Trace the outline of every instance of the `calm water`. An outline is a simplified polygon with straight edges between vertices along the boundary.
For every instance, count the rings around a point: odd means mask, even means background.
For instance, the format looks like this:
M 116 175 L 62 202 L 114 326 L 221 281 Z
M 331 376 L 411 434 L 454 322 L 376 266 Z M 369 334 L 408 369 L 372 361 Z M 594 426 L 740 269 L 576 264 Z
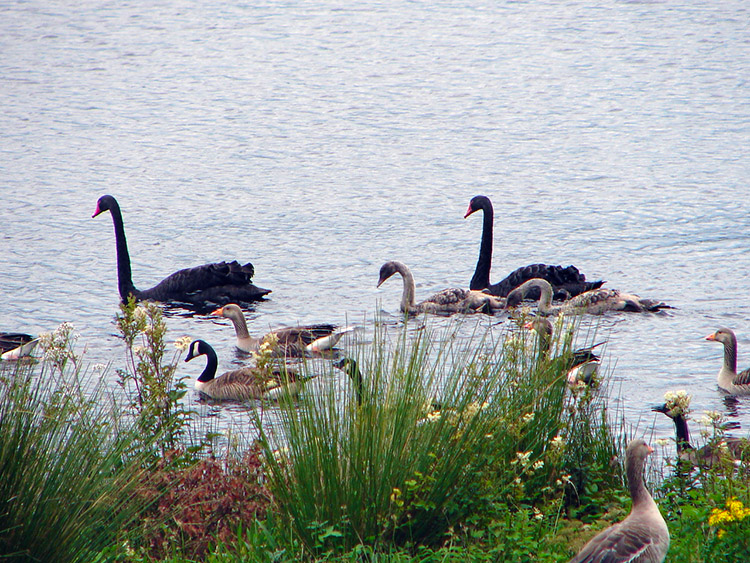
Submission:
M 123 209 L 136 285 L 149 287 L 176 269 L 227 258 L 254 262 L 257 284 L 274 290 L 250 317 L 251 331 L 308 321 L 368 324 L 379 309 L 396 314 L 401 286 L 395 279 L 375 289 L 379 266 L 387 259 L 402 259 L 416 274 L 419 297 L 449 286 L 468 285 L 478 253 L 481 218 L 462 218 L 470 197 L 482 192 L 494 199 L 496 215 L 493 281 L 532 261 L 576 265 L 591 278 L 607 279 L 607 285 L 664 300 L 679 308 L 667 316 L 623 315 L 602 318 L 614 396 L 630 424 L 649 429 L 655 419 L 649 408 L 668 390 L 684 388 L 693 394 L 693 410 L 727 410 L 716 384 L 722 347 L 701 339 L 722 324 L 738 332 L 741 369 L 750 366 L 750 164 L 746 153 L 750 142 L 750 41 L 747 2 L 610 2 L 592 7 L 580 2 L 303 2 L 227 3 L 172 1 L 156 2 L 142 10 L 137 4 L 96 1 L 71 4 L 33 1 L 0 4 L 0 285 L 0 327 L 5 330 L 49 331 L 63 321 L 73 321 L 91 363 L 124 358 L 111 321 L 117 309 L 114 237 L 109 214 L 90 219 L 99 195 L 115 194 Z M 237 362 L 231 328 L 208 318 L 171 317 L 169 335 L 201 337 L 216 345 L 222 370 Z M 750 399 L 741 399 L 736 414 L 746 434 L 750 425 Z M 672 428 L 660 414 L 656 435 L 672 436 Z M 243 416 L 239 407 L 218 410 L 219 417 Z M 203 362 L 184 365 L 184 373 L 197 376 Z

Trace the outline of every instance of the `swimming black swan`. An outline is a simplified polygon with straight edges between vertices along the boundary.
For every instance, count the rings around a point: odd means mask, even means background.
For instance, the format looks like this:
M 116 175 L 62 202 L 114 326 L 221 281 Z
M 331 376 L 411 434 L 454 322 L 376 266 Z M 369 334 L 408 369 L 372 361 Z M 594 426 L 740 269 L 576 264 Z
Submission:
M 617 523 L 602 531 L 586 544 L 569 563 L 593 563 L 598 562 L 619 563 L 660 563 L 664 561 L 670 544 L 669 530 L 664 519 L 644 483 L 643 474 L 647 456 L 654 451 L 643 439 L 634 439 L 627 445 L 625 463 L 627 480 L 632 502 L 631 513 L 621 522 Z
M 271 342 L 275 355 L 287 357 L 296 357 L 303 356 L 309 353 L 320 353 L 332 349 L 339 341 L 344 334 L 354 331 L 355 327 L 338 327 L 332 324 L 319 324 L 280 328 L 273 330 L 262 337 L 253 337 L 249 333 L 244 313 L 237 304 L 228 304 L 210 313 L 213 315 L 220 316 L 230 319 L 233 323 L 237 339 L 236 344 L 237 348 L 246 352 L 257 352 L 264 342 Z
M 538 313 L 544 315 L 548 315 L 560 313 L 568 313 L 579 314 L 583 313 L 594 314 L 600 314 L 610 311 L 641 312 L 654 312 L 671 307 L 659 301 L 641 298 L 634 294 L 627 294 L 615 289 L 599 288 L 582 293 L 575 296 L 557 306 L 552 306 L 552 286 L 545 279 L 530 279 L 509 293 L 506 302 L 506 308 L 518 307 L 528 295 L 530 289 L 535 288 L 542 292 L 539 298 Z
M 414 314 L 429 313 L 447 315 L 457 313 L 466 313 L 483 312 L 490 313 L 504 308 L 504 300 L 492 296 L 481 292 L 455 288 L 447 289 L 432 295 L 420 303 L 416 303 L 415 296 L 416 289 L 413 276 L 409 268 L 403 263 L 396 261 L 388 261 L 381 267 L 379 276 L 378 287 L 394 274 L 399 273 L 403 279 L 403 291 L 400 309 L 403 313 Z
M 240 265 L 237 261 L 213 263 L 177 271 L 166 278 L 153 288 L 139 291 L 133 284 L 130 261 L 120 208 L 115 198 L 109 195 L 105 195 L 99 198 L 93 218 L 109 209 L 115 228 L 119 293 L 124 303 L 131 294 L 138 300 L 148 300 L 181 304 L 203 309 L 232 302 L 246 304 L 260 299 L 271 291 L 260 288 L 251 283 L 254 269 L 251 263 Z
M 216 377 L 218 362 L 216 353 L 210 345 L 202 340 L 195 340 L 190 344 L 185 362 L 204 354 L 207 358 L 206 367 L 195 382 L 195 389 L 209 397 L 216 400 L 224 400 L 241 401 L 253 399 L 277 399 L 286 395 L 295 395 L 300 391 L 302 386 L 309 378 L 305 378 L 297 369 L 283 364 L 274 366 L 270 368 L 249 367 L 233 370 Z
M 737 374 L 737 341 L 734 332 L 728 328 L 719 328 L 717 331 L 707 336 L 706 340 L 719 342 L 723 344 L 724 348 L 724 360 L 721 368 L 718 374 L 718 386 L 731 394 L 740 395 L 750 394 L 750 368 L 749 368 Z
M 586 282 L 584 275 L 574 266 L 563 267 L 543 264 L 533 264 L 519 268 L 512 272 L 503 280 L 495 284 L 490 285 L 490 275 L 493 247 L 493 233 L 494 211 L 490 199 L 483 195 L 479 195 L 472 198 L 464 218 L 479 210 L 484 211 L 482 234 L 479 257 L 475 271 L 470 283 L 470 290 L 485 290 L 494 295 L 504 297 L 512 290 L 528 280 L 534 278 L 544 278 L 553 285 L 555 298 L 564 299 L 601 286 L 605 281 Z M 529 298 L 535 299 L 539 292 L 530 294 Z

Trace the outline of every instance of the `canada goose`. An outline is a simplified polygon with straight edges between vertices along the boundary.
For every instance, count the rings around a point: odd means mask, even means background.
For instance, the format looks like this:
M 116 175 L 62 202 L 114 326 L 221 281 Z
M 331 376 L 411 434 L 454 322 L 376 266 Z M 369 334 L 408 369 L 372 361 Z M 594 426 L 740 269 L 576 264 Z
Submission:
M 560 368 L 566 372 L 566 380 L 569 385 L 573 386 L 579 383 L 590 384 L 598 372 L 601 358 L 592 351 L 604 343 L 600 342 L 592 346 L 575 350 L 570 353 L 551 359 L 561 364 Z M 525 323 L 524 328 L 535 331 L 539 335 L 540 351 L 546 359 L 550 360 L 551 339 L 553 334 L 553 326 L 549 319 L 542 317 L 536 317 L 531 321 Z
M 735 395 L 750 394 L 750 368 L 749 368 L 737 374 L 737 342 L 735 334 L 730 328 L 720 328 L 715 332 L 707 336 L 705 340 L 719 342 L 723 344 L 724 348 L 724 360 L 721 368 L 718 374 L 718 383 L 719 387 L 728 392 Z
M 112 195 L 105 195 L 99 198 L 93 218 L 108 210 L 112 216 L 115 231 L 119 293 L 122 301 L 126 302 L 131 295 L 137 300 L 148 300 L 188 305 L 192 307 L 201 308 L 235 302 L 246 303 L 259 300 L 271 291 L 255 286 L 251 280 L 255 270 L 250 262 L 241 266 L 237 261 L 213 263 L 180 270 L 172 274 L 151 289 L 137 290 L 132 281 L 131 266 L 121 211 L 118 203 Z
M 512 272 L 503 280 L 495 284 L 489 284 L 493 245 L 493 231 L 494 213 L 492 203 L 486 196 L 479 195 L 472 198 L 464 218 L 469 216 L 479 210 L 483 210 L 483 226 L 479 257 L 474 274 L 470 283 L 470 290 L 485 290 L 490 294 L 502 297 L 506 297 L 510 291 L 532 278 L 542 278 L 547 280 L 554 288 L 555 297 L 565 299 L 583 292 L 600 287 L 604 281 L 587 282 L 584 275 L 574 266 L 563 267 L 544 264 L 533 264 L 519 268 Z M 534 298 L 538 293 L 530 294 L 530 298 Z
M 218 362 L 216 353 L 210 345 L 202 340 L 194 340 L 189 347 L 186 362 L 202 355 L 207 357 L 206 367 L 196 381 L 195 386 L 196 390 L 215 400 L 228 400 L 241 401 L 253 399 L 277 399 L 287 394 L 294 395 L 300 391 L 304 383 L 311 378 L 303 376 L 297 369 L 281 364 L 269 368 L 249 367 L 233 370 L 216 377 Z
M 544 279 L 536 278 L 527 281 L 509 293 L 506 303 L 506 308 L 511 308 L 519 306 L 531 288 L 538 288 L 541 292 L 538 308 L 539 314 L 546 315 L 561 313 L 577 313 L 600 314 L 609 311 L 647 312 L 652 312 L 671 307 L 661 302 L 649 299 L 643 299 L 636 295 L 623 293 L 616 289 L 598 288 L 577 295 L 557 306 L 552 306 L 552 286 Z
M 287 357 L 302 356 L 308 353 L 321 353 L 334 348 L 344 334 L 354 331 L 355 327 L 350 326 L 342 328 L 332 324 L 320 324 L 281 328 L 273 330 L 262 337 L 254 337 L 249 334 L 245 316 L 241 308 L 235 304 L 228 304 L 210 313 L 214 315 L 230 319 L 235 329 L 237 348 L 246 352 L 257 352 L 263 342 L 274 342 L 274 354 Z
M 670 544 L 670 535 L 666 523 L 643 481 L 643 473 L 647 456 L 654 451 L 643 439 L 634 439 L 626 447 L 626 474 L 632 502 L 631 513 L 621 522 L 617 523 L 602 531 L 586 544 L 569 563 L 660 563 L 664 561 Z
M 0 335 L 0 359 L 8 361 L 15 360 L 30 356 L 36 346 L 39 342 L 39 338 L 35 338 L 30 335 L 23 333 L 16 333 L 2 332 Z
M 748 440 L 732 437 L 723 439 L 720 444 L 708 444 L 698 449 L 694 448 L 690 442 L 690 434 L 686 419 L 689 413 L 690 396 L 682 390 L 681 392 L 668 392 L 665 396 L 665 403 L 652 407 L 652 411 L 663 413 L 673 421 L 675 428 L 677 455 L 679 459 L 690 462 L 691 464 L 710 467 L 718 463 L 723 459 L 742 460 L 744 451 L 748 451 Z
M 416 303 L 415 296 L 416 289 L 413 276 L 409 268 L 403 263 L 396 261 L 389 261 L 381 266 L 377 288 L 394 274 L 399 273 L 403 280 L 403 291 L 400 310 L 405 313 L 413 314 L 430 313 L 447 315 L 457 313 L 492 312 L 502 309 L 504 305 L 504 300 L 478 291 L 465 290 L 456 288 L 447 289 L 432 295 L 420 303 Z

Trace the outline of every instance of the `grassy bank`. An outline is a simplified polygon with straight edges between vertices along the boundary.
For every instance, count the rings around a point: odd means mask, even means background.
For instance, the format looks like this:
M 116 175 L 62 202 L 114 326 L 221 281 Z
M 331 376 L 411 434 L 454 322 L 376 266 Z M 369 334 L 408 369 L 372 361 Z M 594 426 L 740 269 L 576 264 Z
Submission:
M 6 559 L 22 561 L 412 561 L 566 562 L 595 532 L 627 515 L 629 504 L 619 459 L 625 440 L 625 425 L 607 411 L 606 372 L 593 385 L 570 388 L 565 384 L 566 361 L 577 338 L 592 344 L 593 335 L 579 335 L 574 319 L 557 321 L 550 355 L 543 352 L 535 334 L 514 327 L 495 341 L 491 332 L 478 328 L 473 337 L 455 338 L 456 329 L 407 331 L 377 324 L 372 343 L 350 348 L 362 380 L 330 370 L 296 400 L 282 400 L 277 406 L 281 422 L 265 428 L 261 405 L 255 405 L 261 436 L 243 451 L 220 460 L 206 453 L 215 438 L 185 405 L 186 384 L 177 375 L 178 354 L 170 352 L 159 309 L 128 306 L 118 318 L 127 367 L 117 373 L 118 390 L 104 385 L 113 375 L 86 368 L 75 352 L 69 327 L 48 338 L 41 364 L 8 364 L 0 367 L 0 547 Z M 749 561 L 750 493 L 747 476 L 730 463 L 703 470 L 657 466 L 658 484 L 650 486 L 668 522 L 673 539 L 667 561 Z M 718 443 L 723 436 L 714 424 L 709 439 Z M 674 442 L 663 446 L 674 457 Z

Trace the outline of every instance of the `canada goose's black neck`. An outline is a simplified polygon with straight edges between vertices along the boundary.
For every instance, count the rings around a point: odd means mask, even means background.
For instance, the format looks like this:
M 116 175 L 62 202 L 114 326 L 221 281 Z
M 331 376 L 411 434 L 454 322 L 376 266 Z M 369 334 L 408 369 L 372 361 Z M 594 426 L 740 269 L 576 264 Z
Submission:
M 207 358 L 206 366 L 201 374 L 197 379 L 200 383 L 205 383 L 214 379 L 218 365 L 218 360 L 216 352 L 212 347 L 205 345 L 200 348 L 200 350 Z
M 689 429 L 685 419 L 681 414 L 673 417 L 676 431 L 676 445 L 678 453 L 685 450 L 694 449 L 690 443 Z

